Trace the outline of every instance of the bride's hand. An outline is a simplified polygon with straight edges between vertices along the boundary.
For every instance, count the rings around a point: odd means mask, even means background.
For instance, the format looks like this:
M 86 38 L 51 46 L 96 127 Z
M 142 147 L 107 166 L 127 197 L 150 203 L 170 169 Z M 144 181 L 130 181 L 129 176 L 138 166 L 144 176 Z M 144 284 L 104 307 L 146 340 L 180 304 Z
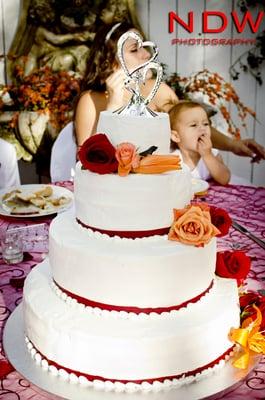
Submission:
M 106 89 L 108 93 L 108 108 L 112 108 L 116 109 L 122 106 L 124 101 L 125 93 L 126 90 L 124 86 L 124 81 L 126 78 L 124 71 L 122 69 L 118 69 L 112 73 L 106 80 Z
M 249 139 L 234 140 L 232 150 L 234 154 L 241 156 L 247 156 L 252 157 L 251 163 L 255 162 L 259 163 L 260 161 L 265 159 L 265 148 L 254 140 L 255 139 L 251 139 L 247 138 Z

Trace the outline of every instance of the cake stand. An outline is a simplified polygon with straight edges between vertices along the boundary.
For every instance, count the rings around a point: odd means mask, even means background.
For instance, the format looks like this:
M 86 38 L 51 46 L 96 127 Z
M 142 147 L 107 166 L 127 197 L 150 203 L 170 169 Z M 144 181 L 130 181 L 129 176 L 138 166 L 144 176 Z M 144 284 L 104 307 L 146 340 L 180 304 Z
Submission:
M 155 392 L 143 392 L 129 393 L 97 390 L 92 388 L 85 388 L 80 385 L 71 383 L 64 381 L 58 377 L 52 376 L 49 372 L 45 371 L 33 361 L 27 349 L 24 338 L 24 325 L 23 320 L 22 305 L 20 304 L 14 311 L 9 318 L 4 329 L 3 342 L 5 353 L 13 367 L 25 378 L 32 383 L 45 391 L 69 400 L 168 400 L 184 400 L 206 399 L 215 394 L 223 395 L 227 390 L 240 384 L 241 380 L 245 379 L 260 359 L 258 356 L 252 358 L 248 369 L 243 371 L 237 369 L 232 366 L 231 362 L 227 362 L 225 366 L 210 376 L 204 378 L 200 381 L 185 385 L 177 389 L 172 388 L 165 389 Z

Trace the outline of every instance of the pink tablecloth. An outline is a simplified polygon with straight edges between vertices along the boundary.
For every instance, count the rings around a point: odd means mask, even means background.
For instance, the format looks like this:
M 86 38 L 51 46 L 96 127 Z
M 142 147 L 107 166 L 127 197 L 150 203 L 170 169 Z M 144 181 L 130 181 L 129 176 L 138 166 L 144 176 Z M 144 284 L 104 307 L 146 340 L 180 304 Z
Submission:
M 265 188 L 234 186 L 223 187 L 216 185 L 212 185 L 209 190 L 208 195 L 199 199 L 226 209 L 231 216 L 248 228 L 261 238 L 265 239 Z M 22 289 L 17 287 L 20 281 L 15 278 L 24 277 L 45 255 L 45 247 L 38 241 L 32 241 L 32 248 L 29 247 L 25 259 L 22 263 L 11 266 L 6 265 L 0 257 L 0 327 L 2 331 L 6 321 L 16 306 L 22 301 Z M 248 287 L 255 290 L 265 288 L 265 250 L 243 235 L 231 228 L 227 236 L 218 240 L 218 249 L 240 248 L 245 250 L 252 260 L 252 268 L 247 281 Z M 28 399 L 41 400 L 47 399 L 54 400 L 58 397 L 45 393 L 27 381 L 18 373 L 14 371 L 0 380 L 0 398 L 7 400 L 19 399 L 24 400 Z M 221 396 L 216 396 L 213 398 L 231 400 L 242 399 L 265 399 L 265 361 L 264 357 L 247 379 L 236 388 Z M 18 219 L 0 217 L 0 234 L 7 229 L 39 223 L 44 223 L 48 226 L 52 218 L 48 217 L 18 220 Z M 1 348 L 0 362 L 5 359 L 3 348 Z M 72 184 L 64 182 L 62 185 L 72 189 Z M 0 364 L 0 378 L 1 376 L 1 362 Z

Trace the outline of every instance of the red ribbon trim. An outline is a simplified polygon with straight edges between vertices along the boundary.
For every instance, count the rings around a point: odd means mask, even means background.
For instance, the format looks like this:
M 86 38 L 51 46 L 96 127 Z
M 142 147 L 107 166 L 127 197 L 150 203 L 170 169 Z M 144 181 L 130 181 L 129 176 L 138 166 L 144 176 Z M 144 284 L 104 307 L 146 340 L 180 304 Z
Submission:
M 111 305 L 94 301 L 80 296 L 73 293 L 67 290 L 62 287 L 55 281 L 54 281 L 57 286 L 67 295 L 88 307 L 99 308 L 103 310 L 114 311 L 119 311 L 132 312 L 136 314 L 144 313 L 149 314 L 153 312 L 160 314 L 164 312 L 169 312 L 174 310 L 178 310 L 186 306 L 191 303 L 195 303 L 199 301 L 203 296 L 209 292 L 213 285 L 213 279 L 208 288 L 203 292 L 197 296 L 184 302 L 180 304 L 168 307 L 148 308 L 141 308 L 134 306 L 123 306 Z
M 213 361 L 207 364 L 197 368 L 177 375 L 160 377 L 154 378 L 143 379 L 133 380 L 128 380 L 109 378 L 98 376 L 93 375 L 70 369 L 55 362 L 50 360 L 46 357 L 34 346 L 36 350 L 41 356 L 47 360 L 48 364 L 55 367 L 59 370 L 59 369 L 63 369 L 70 374 L 70 373 L 74 373 L 77 377 L 82 376 L 86 377 L 89 381 L 100 380 L 104 382 L 106 381 L 117 382 L 124 383 L 122 384 L 131 383 L 140 384 L 144 382 L 147 382 L 151 384 L 156 381 L 162 382 L 167 379 L 170 380 L 184 378 L 182 377 L 194 376 L 199 373 L 206 369 L 214 367 L 217 364 L 228 355 L 230 354 L 234 347 L 234 345 L 231 347 L 219 357 Z
M 82 226 L 85 228 L 90 229 L 95 232 L 99 232 L 103 234 L 106 234 L 111 237 L 116 236 L 120 237 L 121 238 L 133 238 L 131 239 L 137 238 L 141 238 L 148 237 L 156 235 L 161 235 L 161 236 L 169 233 L 170 228 L 169 227 L 156 229 L 152 230 L 138 231 L 118 231 L 106 230 L 99 228 L 97 228 L 87 225 L 80 220 L 76 218 L 77 222 Z

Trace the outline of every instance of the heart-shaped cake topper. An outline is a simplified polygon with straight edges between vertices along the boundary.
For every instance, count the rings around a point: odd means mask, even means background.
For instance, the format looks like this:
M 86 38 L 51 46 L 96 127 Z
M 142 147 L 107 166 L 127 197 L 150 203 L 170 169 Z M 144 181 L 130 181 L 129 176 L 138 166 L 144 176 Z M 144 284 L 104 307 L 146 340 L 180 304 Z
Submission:
M 158 47 L 152 42 L 148 41 L 144 41 L 139 33 L 132 31 L 128 31 L 120 37 L 117 45 L 118 49 L 117 54 L 118 58 L 127 78 L 124 83 L 126 89 L 132 93 L 132 97 L 128 105 L 114 112 L 121 114 L 136 115 L 157 116 L 154 112 L 147 107 L 155 95 L 162 80 L 163 71 L 161 65 L 154 61 L 158 54 Z M 127 66 L 124 57 L 124 44 L 129 39 L 134 39 L 137 43 L 138 48 L 147 47 L 152 50 L 152 54 L 148 60 L 130 71 Z M 155 83 L 149 95 L 145 98 L 140 94 L 140 85 L 145 83 L 147 72 L 151 69 L 155 69 L 157 73 Z
M 147 41 L 143 42 L 142 36 L 138 33 L 133 31 L 129 31 L 125 33 L 119 38 L 117 45 L 117 55 L 119 59 L 121 65 L 127 77 L 132 77 L 130 76 L 144 67 L 151 62 L 155 60 L 158 54 L 158 49 L 156 45 L 152 42 L 151 41 Z M 153 50 L 153 53 L 151 57 L 145 62 L 136 67 L 133 71 L 129 71 L 129 70 L 126 65 L 124 58 L 124 54 L 123 49 L 125 42 L 130 38 L 136 40 L 138 47 L 139 48 L 143 47 L 148 48 Z
M 162 80 L 163 74 L 163 69 L 161 65 L 159 63 L 155 62 L 150 62 L 150 63 L 146 65 L 143 69 L 142 73 L 143 81 L 147 80 L 146 79 L 146 76 L 149 70 L 151 69 L 155 69 L 156 71 L 156 78 L 155 83 L 150 93 L 145 100 L 145 105 L 149 104 L 157 92 L 158 89 Z

